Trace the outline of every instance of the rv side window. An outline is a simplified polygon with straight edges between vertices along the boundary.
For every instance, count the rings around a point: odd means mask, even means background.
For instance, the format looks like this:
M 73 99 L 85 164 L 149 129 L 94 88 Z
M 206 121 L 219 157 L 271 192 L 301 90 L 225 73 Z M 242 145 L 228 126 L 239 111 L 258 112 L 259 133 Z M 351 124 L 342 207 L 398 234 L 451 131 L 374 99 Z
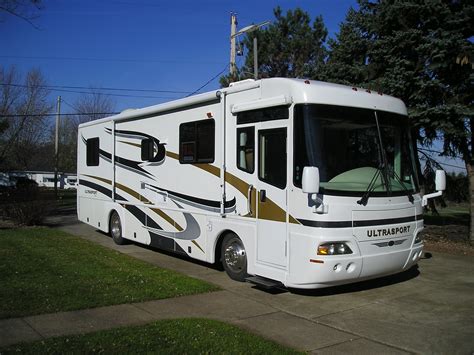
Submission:
M 155 154 L 154 149 L 154 143 L 152 139 L 148 138 L 141 140 L 141 160 L 143 161 L 147 161 L 153 159 Z
M 254 148 L 255 144 L 254 139 L 254 127 L 246 127 L 244 128 L 237 129 L 237 166 L 239 169 L 249 173 L 254 173 L 254 159 L 255 153 Z
M 99 164 L 99 139 L 100 138 L 97 137 L 93 138 L 87 139 L 86 144 L 87 148 L 86 149 L 86 162 L 87 166 L 98 166 Z
M 259 131 L 259 154 L 258 173 L 259 179 L 270 184 L 282 189 L 286 187 L 286 166 L 287 162 L 286 143 L 286 128 L 279 128 L 277 129 L 272 129 Z
M 215 132 L 215 124 L 214 120 L 207 120 L 203 121 L 197 121 L 180 124 L 180 152 L 179 157 L 180 163 L 210 163 L 214 162 Z

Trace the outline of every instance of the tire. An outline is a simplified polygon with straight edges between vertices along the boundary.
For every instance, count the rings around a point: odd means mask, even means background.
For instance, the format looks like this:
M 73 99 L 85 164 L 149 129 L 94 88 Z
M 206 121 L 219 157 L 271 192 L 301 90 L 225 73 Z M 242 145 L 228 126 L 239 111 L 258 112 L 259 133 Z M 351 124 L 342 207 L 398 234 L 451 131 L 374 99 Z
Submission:
M 226 272 L 231 279 L 241 282 L 244 282 L 246 277 L 248 276 L 247 271 L 247 257 L 244 245 L 240 238 L 236 234 L 232 233 L 225 236 L 221 247 L 221 259 L 223 267 Z
M 116 211 L 113 211 L 113 212 L 110 218 L 110 234 L 114 242 L 118 245 L 122 245 L 126 244 L 126 240 L 122 237 L 122 229 L 120 217 Z

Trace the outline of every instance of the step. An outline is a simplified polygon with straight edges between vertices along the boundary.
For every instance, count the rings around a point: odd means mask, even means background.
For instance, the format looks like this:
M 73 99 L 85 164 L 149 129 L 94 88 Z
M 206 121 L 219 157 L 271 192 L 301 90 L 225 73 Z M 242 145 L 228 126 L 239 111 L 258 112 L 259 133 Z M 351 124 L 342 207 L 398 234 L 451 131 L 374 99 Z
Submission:
M 250 276 L 245 279 L 246 282 L 252 283 L 262 288 L 267 289 L 281 289 L 285 290 L 285 287 L 281 282 L 263 277 L 259 276 Z

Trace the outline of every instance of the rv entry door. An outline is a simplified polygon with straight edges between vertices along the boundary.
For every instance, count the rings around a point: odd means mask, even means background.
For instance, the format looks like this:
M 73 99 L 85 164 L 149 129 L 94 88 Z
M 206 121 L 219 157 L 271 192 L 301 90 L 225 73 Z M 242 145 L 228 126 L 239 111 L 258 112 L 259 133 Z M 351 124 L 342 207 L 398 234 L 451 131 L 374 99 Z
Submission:
M 256 125 L 257 158 L 256 161 L 257 179 L 256 183 L 257 193 L 257 261 L 262 263 L 269 264 L 273 266 L 285 268 L 287 264 L 287 170 L 287 127 L 272 127 L 267 123 L 260 123 Z

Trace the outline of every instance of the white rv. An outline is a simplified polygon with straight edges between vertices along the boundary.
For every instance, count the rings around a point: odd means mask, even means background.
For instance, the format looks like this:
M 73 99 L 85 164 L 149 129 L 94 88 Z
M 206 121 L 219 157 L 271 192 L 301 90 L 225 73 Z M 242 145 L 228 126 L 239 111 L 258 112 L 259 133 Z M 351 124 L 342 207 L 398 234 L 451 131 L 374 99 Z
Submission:
M 238 280 L 246 279 L 264 286 L 282 285 L 297 288 L 320 288 L 398 273 L 416 264 L 422 254 L 423 244 L 420 233 L 423 229 L 422 203 L 441 192 L 420 197 L 406 108 L 401 100 L 376 92 L 315 81 L 273 78 L 256 81 L 248 80 L 232 84 L 228 88 L 141 109 L 129 110 L 117 115 L 80 125 L 78 147 L 78 217 L 82 221 L 111 234 L 116 243 L 122 244 L 126 239 L 182 254 L 211 263 L 221 262 L 231 278 Z M 438 190 L 444 190 L 443 172 L 438 174 Z

